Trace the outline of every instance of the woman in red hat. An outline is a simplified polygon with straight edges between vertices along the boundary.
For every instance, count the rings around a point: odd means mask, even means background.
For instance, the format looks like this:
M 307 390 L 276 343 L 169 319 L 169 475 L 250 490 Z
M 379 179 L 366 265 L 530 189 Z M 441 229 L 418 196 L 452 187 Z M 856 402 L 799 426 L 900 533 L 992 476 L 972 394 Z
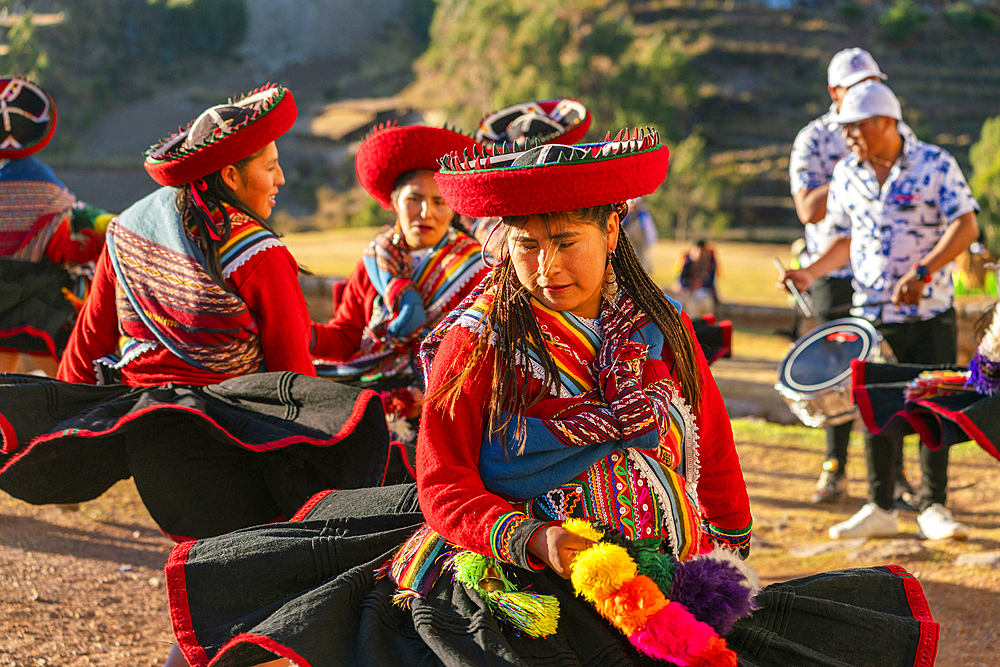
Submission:
M 57 117 L 54 100 L 37 85 L 21 77 L 0 78 L 0 199 L 0 294 L 4 295 L 0 302 L 0 372 L 16 372 L 21 354 L 28 354 L 37 366 L 53 377 L 88 287 L 90 274 L 104 244 L 104 229 L 112 215 L 79 202 L 48 166 L 34 156 L 50 142 L 55 130 Z
M 379 234 L 365 249 L 363 257 L 343 287 L 334 317 L 325 324 L 314 324 L 312 351 L 320 376 L 370 387 L 382 393 L 391 432 L 404 445 L 390 463 L 389 479 L 405 479 L 413 468 L 414 418 L 419 414 L 423 383 L 414 361 L 423 337 L 482 280 L 488 270 L 481 259 L 481 245 L 452 226 L 454 213 L 441 196 L 433 179 L 440 157 L 452 151 L 470 150 L 475 144 L 468 136 L 448 129 L 417 126 L 376 128 L 361 144 L 354 160 L 360 184 L 384 207 L 396 213 L 395 226 Z
M 373 392 L 335 385 L 316 378 L 309 352 L 310 321 L 297 277 L 298 264 L 266 223 L 284 180 L 275 141 L 293 125 L 297 111 L 290 91 L 271 84 L 238 100 L 208 109 L 186 129 L 161 142 L 146 155 L 146 169 L 162 187 L 121 213 L 108 227 L 107 246 L 98 263 L 92 289 L 67 346 L 56 381 L 10 375 L 0 378 L 0 489 L 35 504 L 78 502 L 95 498 L 120 479 L 132 477 L 147 508 L 164 532 L 180 541 L 290 517 L 310 496 L 323 489 L 380 484 L 387 459 L 388 437 L 381 405 Z M 100 387 L 110 378 L 123 382 Z
M 628 199 L 655 191 L 667 172 L 668 152 L 654 133 L 638 132 L 601 143 L 577 146 L 545 145 L 446 158 L 435 179 L 445 200 L 466 216 L 503 216 L 499 257 L 489 277 L 425 339 L 420 353 L 429 380 L 418 439 L 417 484 L 321 494 L 302 507 L 293 524 L 266 526 L 177 547 L 166 569 L 175 633 L 190 664 L 254 665 L 280 656 L 275 665 L 382 664 L 672 664 L 716 667 L 746 665 L 847 664 L 931 665 L 937 632 L 917 583 L 897 568 L 875 568 L 800 580 L 759 590 L 741 558 L 749 549 L 751 519 L 748 499 L 724 404 L 692 333 L 690 321 L 649 279 L 620 227 Z M 317 545 L 331 524 L 344 536 Z

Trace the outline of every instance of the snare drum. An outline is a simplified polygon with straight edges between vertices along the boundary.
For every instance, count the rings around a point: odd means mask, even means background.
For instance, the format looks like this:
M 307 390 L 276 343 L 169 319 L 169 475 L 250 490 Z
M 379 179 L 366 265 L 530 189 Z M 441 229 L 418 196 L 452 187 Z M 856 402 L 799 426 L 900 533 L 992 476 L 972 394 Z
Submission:
M 796 341 L 779 366 L 775 388 L 785 400 L 793 414 L 805 424 L 814 427 L 834 426 L 853 420 L 856 411 L 851 392 L 851 361 L 855 359 L 893 363 L 892 353 L 874 326 L 866 320 L 857 318 L 843 318 L 828 322 L 810 331 Z

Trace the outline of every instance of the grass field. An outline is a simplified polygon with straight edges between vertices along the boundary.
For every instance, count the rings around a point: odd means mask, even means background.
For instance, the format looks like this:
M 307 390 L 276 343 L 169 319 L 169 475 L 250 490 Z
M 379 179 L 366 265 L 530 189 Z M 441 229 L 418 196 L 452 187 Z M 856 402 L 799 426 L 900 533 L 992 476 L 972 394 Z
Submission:
M 720 299 L 728 302 L 775 306 L 787 306 L 786 295 L 774 287 L 777 274 L 772 264 L 772 257 L 778 256 L 787 267 L 789 255 L 787 245 L 724 242 L 715 244 L 719 264 L 721 268 L 718 283 Z M 302 265 L 318 275 L 346 276 L 353 270 L 361 256 L 362 250 L 377 232 L 371 228 L 346 228 L 324 231 L 289 234 L 282 238 L 295 257 Z M 668 288 L 675 282 L 679 268 L 679 259 L 689 243 L 676 241 L 660 241 L 652 254 L 654 266 L 653 277 L 661 286 Z

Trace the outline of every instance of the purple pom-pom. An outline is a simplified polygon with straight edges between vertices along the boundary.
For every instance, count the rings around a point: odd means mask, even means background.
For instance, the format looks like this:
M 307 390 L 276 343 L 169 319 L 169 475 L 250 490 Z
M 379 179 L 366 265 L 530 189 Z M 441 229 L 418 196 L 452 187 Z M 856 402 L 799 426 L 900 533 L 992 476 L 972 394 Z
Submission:
M 721 637 L 729 632 L 737 620 L 750 614 L 754 607 L 751 597 L 751 588 L 745 576 L 733 565 L 708 558 L 699 558 L 676 564 L 674 572 L 674 580 L 668 598 L 684 605 L 696 619 L 710 625 Z
M 972 388 L 979 393 L 990 396 L 1000 392 L 1000 362 L 993 361 L 977 352 L 969 365 L 970 375 L 966 385 Z

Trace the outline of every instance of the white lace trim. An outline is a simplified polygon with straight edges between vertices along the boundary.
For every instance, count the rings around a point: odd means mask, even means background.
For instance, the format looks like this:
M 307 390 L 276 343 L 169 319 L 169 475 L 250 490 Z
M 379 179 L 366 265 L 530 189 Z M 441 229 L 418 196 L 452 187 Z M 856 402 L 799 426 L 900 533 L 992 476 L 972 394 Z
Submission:
M 671 399 L 671 404 L 678 410 L 684 421 L 684 446 L 685 477 L 687 484 L 693 495 L 697 507 L 697 487 L 700 479 L 699 430 L 696 418 L 686 400 L 678 394 Z
M 283 243 L 277 238 L 272 237 L 263 240 L 248 249 L 242 254 L 226 266 L 223 271 L 223 277 L 227 279 L 251 258 L 257 254 L 263 251 L 271 248 L 283 246 Z

